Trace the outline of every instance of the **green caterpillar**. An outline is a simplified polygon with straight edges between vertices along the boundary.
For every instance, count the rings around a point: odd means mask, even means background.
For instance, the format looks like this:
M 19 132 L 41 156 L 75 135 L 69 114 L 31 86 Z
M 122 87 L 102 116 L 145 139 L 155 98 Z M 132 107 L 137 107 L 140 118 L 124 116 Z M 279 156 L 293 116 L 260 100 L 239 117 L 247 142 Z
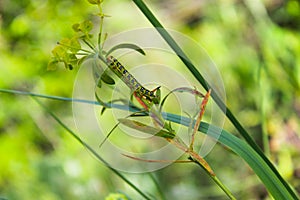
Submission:
M 129 73 L 129 71 L 125 69 L 125 68 L 117 59 L 112 56 L 108 56 L 110 57 L 107 57 L 107 63 L 109 68 L 120 78 L 121 78 L 124 83 L 136 94 L 141 97 L 145 97 L 148 100 L 156 102 L 154 101 L 158 99 L 160 98 L 154 93 L 154 92 L 158 90 L 161 87 L 158 87 L 151 91 L 142 86 L 134 77 L 133 75 Z

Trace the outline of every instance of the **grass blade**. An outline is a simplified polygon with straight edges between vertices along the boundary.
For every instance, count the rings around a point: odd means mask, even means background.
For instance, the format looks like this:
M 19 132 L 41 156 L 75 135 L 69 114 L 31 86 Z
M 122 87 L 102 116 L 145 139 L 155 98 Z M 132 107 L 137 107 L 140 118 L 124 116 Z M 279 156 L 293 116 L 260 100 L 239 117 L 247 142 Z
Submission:
M 174 51 L 190 71 L 203 87 L 208 91 L 209 86 L 203 77 L 200 73 L 189 60 L 185 54 L 168 32 L 164 28 L 162 25 L 156 18 L 146 5 L 142 0 L 133 0 L 133 1 L 143 13 L 164 39 Z M 274 166 L 264 154 L 263 152 L 243 127 L 224 103 L 218 96 L 217 94 L 213 89 L 211 95 L 215 102 L 226 115 L 239 132 L 245 139 L 250 146 L 254 149 L 267 164 L 273 171 L 278 178 L 293 197 L 294 199 L 298 199 L 297 195 L 294 192 L 288 184 L 282 177 Z

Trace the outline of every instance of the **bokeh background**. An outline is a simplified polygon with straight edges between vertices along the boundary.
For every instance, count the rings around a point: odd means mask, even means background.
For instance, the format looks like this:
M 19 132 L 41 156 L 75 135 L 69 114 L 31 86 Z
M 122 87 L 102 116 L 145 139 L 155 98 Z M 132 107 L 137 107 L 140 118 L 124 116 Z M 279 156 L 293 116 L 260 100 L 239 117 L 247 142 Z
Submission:
M 157 1 L 152 0 L 146 2 L 166 27 L 181 32 L 197 41 L 207 52 L 215 63 L 223 78 L 227 96 L 227 104 L 231 110 L 275 164 L 283 177 L 300 193 L 300 141 L 299 137 L 300 91 L 300 2 L 296 0 L 195 0 L 177 1 L 173 0 Z M 133 199 L 142 198 L 124 182 L 95 159 L 41 108 L 29 96 L 13 95 L 0 92 L 0 198 L 13 199 L 43 199 L 47 200 L 66 199 L 103 199 L 113 193 L 121 192 Z M 86 19 L 93 19 L 98 9 L 84 0 L 0 0 L 0 88 L 18 90 L 65 97 L 72 97 L 72 89 L 77 70 L 69 71 L 61 66 L 54 71 L 47 71 L 47 65 L 51 57 L 51 51 L 58 41 L 73 34 L 71 26 Z M 223 193 L 199 167 L 188 164 L 174 164 L 151 174 L 126 174 L 127 177 L 144 191 L 160 199 L 161 195 L 156 186 L 156 182 L 167 199 L 226 199 Z M 219 177 L 238 199 L 271 199 L 260 181 L 243 160 L 220 145 L 216 145 L 212 152 L 206 158 Z M 152 27 L 133 2 L 126 0 L 104 0 L 103 11 L 111 16 L 104 23 L 105 32 L 112 34 L 135 28 Z M 70 128 L 74 128 L 71 103 L 42 99 L 48 108 L 59 116 Z M 223 128 L 234 134 L 238 134 L 230 122 L 227 120 Z

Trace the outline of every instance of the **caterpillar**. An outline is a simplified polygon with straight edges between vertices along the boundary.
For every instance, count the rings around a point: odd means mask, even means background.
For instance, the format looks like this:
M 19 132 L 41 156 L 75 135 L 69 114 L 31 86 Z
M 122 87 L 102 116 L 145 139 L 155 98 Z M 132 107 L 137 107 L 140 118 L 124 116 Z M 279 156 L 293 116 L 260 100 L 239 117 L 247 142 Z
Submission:
M 107 60 L 108 67 L 131 89 L 134 93 L 139 95 L 140 97 L 144 97 L 149 100 L 151 101 L 154 99 L 158 99 L 158 97 L 153 93 L 161 87 L 155 88 L 155 89 L 151 91 L 142 86 L 134 77 L 129 71 L 125 69 L 125 68 L 117 59 L 112 56 L 110 56 L 106 58 Z

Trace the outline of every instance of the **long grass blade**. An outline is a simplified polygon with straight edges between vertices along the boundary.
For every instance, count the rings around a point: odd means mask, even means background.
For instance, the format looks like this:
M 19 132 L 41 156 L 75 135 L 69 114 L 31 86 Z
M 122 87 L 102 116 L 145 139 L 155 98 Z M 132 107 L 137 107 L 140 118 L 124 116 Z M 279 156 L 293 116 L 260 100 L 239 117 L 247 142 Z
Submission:
M 157 30 L 182 61 L 194 76 L 204 88 L 208 91 L 209 86 L 201 74 L 189 60 L 185 54 L 172 37 L 165 29 L 142 0 L 132 0 Z M 214 90 L 213 89 L 211 95 L 215 102 L 226 115 L 242 136 L 247 142 L 260 156 L 274 172 L 284 185 L 284 186 L 289 192 L 293 196 L 294 200 L 299 198 L 297 196 L 288 184 L 282 177 L 274 166 L 265 155 L 263 152 L 244 128 L 227 107 Z

